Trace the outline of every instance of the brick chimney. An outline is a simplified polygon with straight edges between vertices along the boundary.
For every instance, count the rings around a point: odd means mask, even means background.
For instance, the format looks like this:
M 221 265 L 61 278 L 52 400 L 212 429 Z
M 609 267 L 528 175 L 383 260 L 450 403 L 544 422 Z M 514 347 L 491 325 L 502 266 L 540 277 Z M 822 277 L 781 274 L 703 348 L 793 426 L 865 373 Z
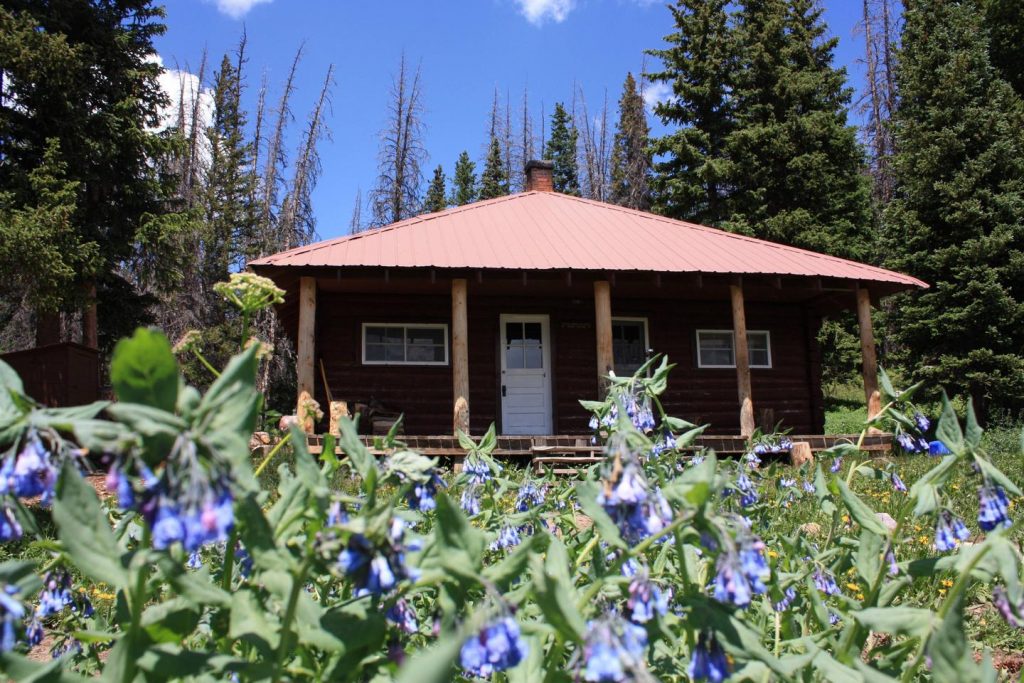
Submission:
M 531 160 L 526 163 L 525 169 L 526 179 L 526 191 L 532 191 L 553 192 L 553 162 L 544 160 Z

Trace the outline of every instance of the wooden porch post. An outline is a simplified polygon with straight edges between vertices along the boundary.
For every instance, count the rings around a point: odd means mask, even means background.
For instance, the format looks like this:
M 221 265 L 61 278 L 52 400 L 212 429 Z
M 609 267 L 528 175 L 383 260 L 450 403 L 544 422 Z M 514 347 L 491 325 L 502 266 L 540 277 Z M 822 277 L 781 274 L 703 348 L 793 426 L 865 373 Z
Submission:
M 594 282 L 595 316 L 596 343 L 597 353 L 597 371 L 600 390 L 602 394 L 607 390 L 607 384 L 605 378 L 614 368 L 612 334 L 612 319 L 609 282 L 604 280 Z
M 470 428 L 469 402 L 468 335 L 467 292 L 467 279 L 455 277 L 452 281 L 452 375 L 454 404 L 453 411 L 453 433 L 462 432 L 469 434 Z
M 881 399 L 878 387 L 878 372 L 875 343 L 872 324 L 870 294 L 867 289 L 858 287 L 856 292 L 857 300 L 857 308 L 862 358 L 862 374 L 868 414 L 869 419 L 877 415 L 881 410 Z
M 746 324 L 745 320 L 744 297 L 742 284 L 732 284 L 730 288 L 734 334 L 734 346 L 740 408 L 740 426 L 741 436 L 748 437 L 753 435 L 755 424 L 751 385 Z
M 312 433 L 314 428 L 313 417 L 306 415 L 306 403 L 313 400 L 314 392 L 315 315 L 316 307 L 316 280 L 312 277 L 301 277 L 300 281 L 296 368 L 297 378 L 297 403 L 296 414 L 302 422 L 302 427 L 306 433 Z

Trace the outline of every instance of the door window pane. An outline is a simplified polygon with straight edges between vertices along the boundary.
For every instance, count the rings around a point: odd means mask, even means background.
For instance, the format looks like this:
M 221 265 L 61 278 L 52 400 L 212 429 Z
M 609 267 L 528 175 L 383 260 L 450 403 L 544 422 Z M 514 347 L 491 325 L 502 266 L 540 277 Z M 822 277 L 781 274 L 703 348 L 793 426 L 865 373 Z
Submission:
M 618 376 L 631 376 L 643 365 L 647 357 L 647 342 L 645 332 L 645 322 L 641 320 L 634 321 L 618 320 L 612 320 L 613 355 L 615 371 Z

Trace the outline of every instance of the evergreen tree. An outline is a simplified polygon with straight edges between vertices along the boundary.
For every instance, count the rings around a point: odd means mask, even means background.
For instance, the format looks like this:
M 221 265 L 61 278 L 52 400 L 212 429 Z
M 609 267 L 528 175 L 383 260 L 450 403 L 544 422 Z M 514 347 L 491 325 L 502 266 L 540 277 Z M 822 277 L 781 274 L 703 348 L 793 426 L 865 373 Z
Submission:
M 999 408 L 1018 411 L 1024 408 L 1024 227 L 1024 102 L 991 63 L 982 18 L 972 2 L 951 2 L 947 0 L 913 0 L 908 2 L 897 72 L 900 101 L 894 117 L 897 156 L 893 157 L 897 192 L 884 217 L 888 265 L 923 279 L 931 288 L 904 295 L 888 320 L 888 330 L 915 376 L 955 392 L 968 392 L 983 413 Z
M 163 152 L 168 141 L 156 134 L 159 108 L 166 100 L 156 82 L 161 67 L 152 60 L 154 38 L 164 32 L 163 11 L 146 0 L 92 0 L 73 3 L 12 0 L 0 8 L 0 62 L 3 66 L 3 85 L 0 100 L 0 184 L 6 193 L 7 211 L 32 210 L 44 199 L 37 195 L 33 173 L 47 163 L 50 169 L 61 168 L 61 177 L 75 193 L 71 221 L 78 243 L 96 251 L 103 263 L 75 273 L 75 286 L 64 288 L 59 296 L 39 305 L 70 310 L 77 307 L 76 294 L 95 277 L 100 303 L 100 344 L 134 328 L 139 318 L 115 321 L 114 313 L 138 310 L 143 295 L 134 285 L 124 286 L 124 266 L 136 261 L 140 236 L 153 248 L 168 242 L 180 223 L 163 201 L 163 189 L 152 160 Z M 1 288 L 15 280 L 14 273 L 0 273 Z M 109 299 L 116 291 L 119 301 Z
M 990 53 L 992 64 L 1019 94 L 1024 98 L 1024 4 L 1019 0 L 979 0 L 981 7 L 985 14 L 985 22 L 990 38 Z
M 739 62 L 735 90 L 735 126 L 726 139 L 726 152 L 731 162 L 731 213 L 724 227 L 770 240 L 855 259 L 864 259 L 868 254 L 871 221 L 868 182 L 863 172 L 863 155 L 853 127 L 846 124 L 851 90 L 845 86 L 846 70 L 832 66 L 837 38 L 824 39 L 827 28 L 816 0 L 747 0 L 738 15 Z
M 428 187 L 425 197 L 423 209 L 423 213 L 432 213 L 442 211 L 447 208 L 446 191 L 446 181 L 444 172 L 442 166 L 438 165 L 435 170 L 433 177 Z
M 650 205 L 650 181 L 652 158 L 648 146 L 649 130 L 642 95 L 632 73 L 628 73 L 623 88 L 623 92 L 619 102 L 619 116 L 611 156 L 611 202 L 636 209 L 647 210 Z
M 671 9 L 676 31 L 665 38 L 669 47 L 648 52 L 662 60 L 665 70 L 649 75 L 649 81 L 671 85 L 672 98 L 657 104 L 654 111 L 665 125 L 675 127 L 674 131 L 653 141 L 653 152 L 663 159 L 657 163 L 652 181 L 654 210 L 667 216 L 712 225 L 719 225 L 730 216 L 729 200 L 731 168 L 725 153 L 725 142 L 734 125 L 730 94 L 735 79 L 736 59 L 735 36 L 726 10 L 727 0 L 679 0 Z
M 545 157 L 553 162 L 553 185 L 555 191 L 576 196 L 580 195 L 577 149 L 578 132 L 573 123 L 572 118 L 561 103 L 556 103 L 554 112 L 551 118 L 551 134 L 546 144 L 545 151 Z
M 456 163 L 453 178 L 452 194 L 448 203 L 453 206 L 459 206 L 474 202 L 477 198 L 475 163 L 470 158 L 468 152 L 464 151 L 459 155 Z
M 509 195 L 509 180 L 506 174 L 506 168 L 502 153 L 502 147 L 498 136 L 492 135 L 486 160 L 480 183 L 479 198 L 482 200 Z

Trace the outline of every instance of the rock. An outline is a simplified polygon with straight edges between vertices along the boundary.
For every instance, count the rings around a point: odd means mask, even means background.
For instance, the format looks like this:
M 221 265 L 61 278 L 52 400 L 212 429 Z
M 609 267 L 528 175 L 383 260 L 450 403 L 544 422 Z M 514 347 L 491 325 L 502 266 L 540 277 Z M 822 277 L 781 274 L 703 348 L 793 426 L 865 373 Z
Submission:
M 800 531 L 810 536 L 815 537 L 819 536 L 821 532 L 821 528 L 819 524 L 815 523 L 806 523 L 800 526 Z
M 297 415 L 285 415 L 280 418 L 279 422 L 278 427 L 281 431 L 287 431 L 291 425 L 301 426 L 300 425 Z
M 891 532 L 896 530 L 897 526 L 897 522 L 887 513 L 881 512 L 879 513 L 875 513 L 876 518 Z

